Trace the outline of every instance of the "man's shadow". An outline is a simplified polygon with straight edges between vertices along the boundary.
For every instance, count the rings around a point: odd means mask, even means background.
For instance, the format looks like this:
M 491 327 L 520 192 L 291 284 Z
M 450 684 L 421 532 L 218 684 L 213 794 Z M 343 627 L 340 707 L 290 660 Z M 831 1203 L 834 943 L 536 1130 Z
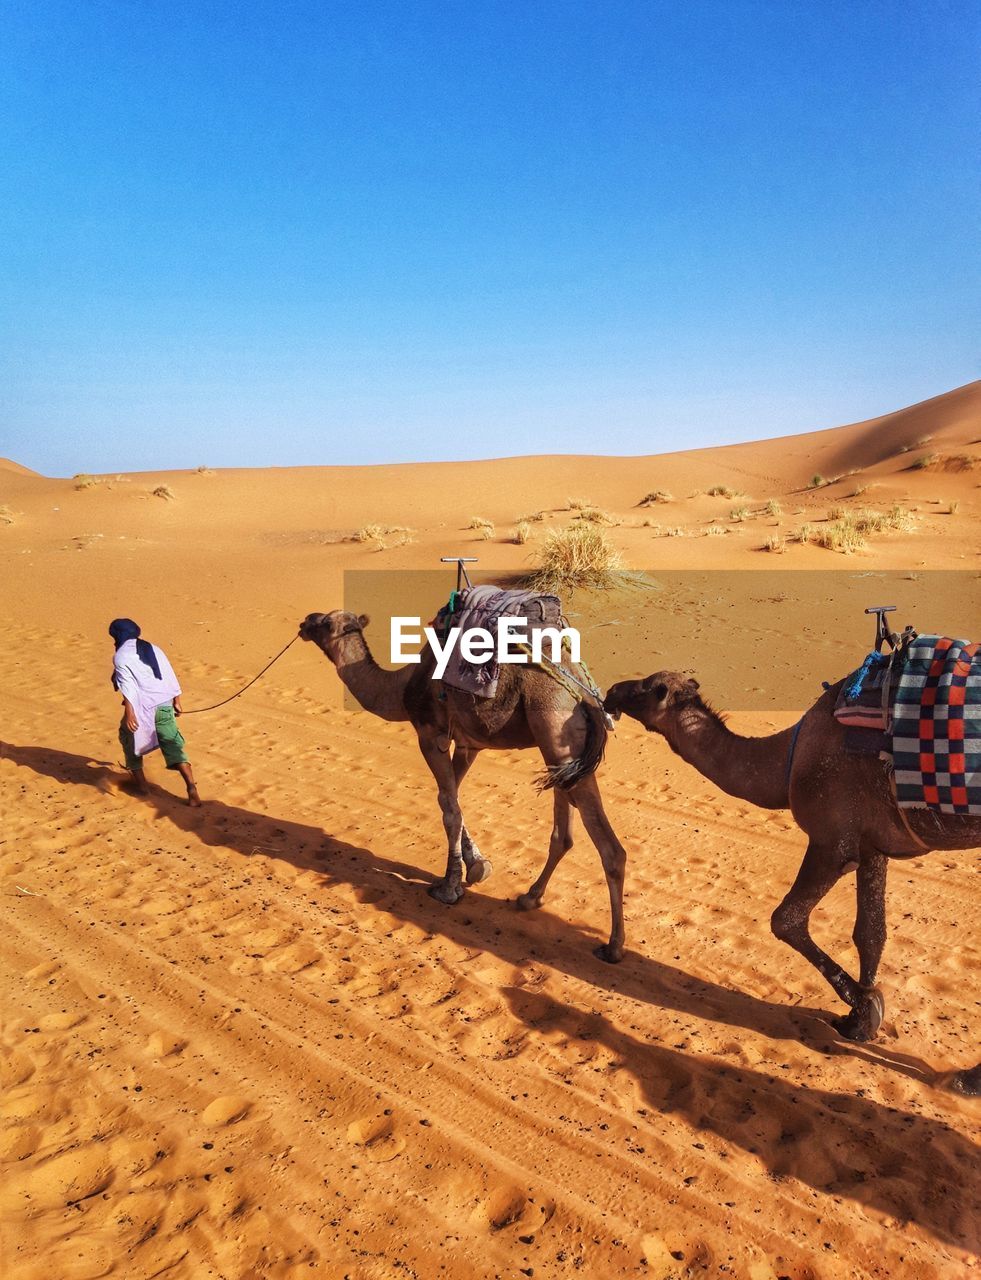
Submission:
M 894 1109 L 867 1098 L 799 1086 L 773 1075 L 643 1041 L 599 1014 L 580 1012 L 542 992 L 512 986 L 503 992 L 514 1015 L 542 1034 L 604 1045 L 632 1074 L 650 1107 L 661 1114 L 680 1114 L 696 1130 L 713 1132 L 726 1143 L 756 1155 L 774 1178 L 793 1177 L 825 1195 L 845 1197 L 904 1222 L 914 1222 L 948 1244 L 976 1253 L 981 1245 L 981 1150 L 944 1122 Z

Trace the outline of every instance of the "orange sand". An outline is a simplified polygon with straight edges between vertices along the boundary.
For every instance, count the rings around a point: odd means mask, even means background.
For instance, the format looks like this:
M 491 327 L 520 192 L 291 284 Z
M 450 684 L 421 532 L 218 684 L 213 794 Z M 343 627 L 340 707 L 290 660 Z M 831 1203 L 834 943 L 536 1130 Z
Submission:
M 640 459 L 545 457 L 460 464 L 135 475 L 85 487 L 0 464 L 3 569 L 2 936 L 4 1086 L 0 1204 L 3 1273 L 9 1280 L 173 1277 L 499 1278 L 736 1276 L 752 1280 L 967 1276 L 979 1253 L 978 1105 L 936 1088 L 938 1072 L 978 1061 L 977 854 L 937 854 L 892 867 L 883 980 L 888 1019 L 875 1045 L 843 1044 L 823 1019 L 840 1006 L 815 971 L 768 933 L 768 915 L 793 878 L 804 842 L 787 814 L 757 811 L 716 791 L 631 722 L 619 725 L 600 778 L 609 813 L 628 850 L 627 959 L 607 968 L 590 951 L 608 932 L 608 903 L 595 851 L 581 835 L 538 915 L 512 907 L 544 861 L 551 802 L 532 791 L 533 753 L 485 753 L 463 790 L 467 823 L 495 864 L 495 877 L 448 910 L 423 891 L 445 860 L 435 794 L 410 730 L 344 708 L 337 676 L 312 646 L 298 645 L 244 699 L 183 724 L 207 806 L 192 812 L 155 757 L 148 801 L 122 788 L 106 624 L 113 615 L 135 616 L 175 662 L 189 709 L 228 696 L 286 642 L 306 612 L 340 606 L 344 569 L 432 568 L 457 549 L 502 572 L 526 569 L 544 530 L 568 522 L 568 498 L 582 496 L 624 521 L 607 531 L 630 565 L 651 570 L 834 569 L 869 575 L 861 599 L 877 604 L 881 570 L 966 569 L 973 576 L 933 617 L 896 615 L 923 628 L 977 633 L 981 468 L 958 470 L 945 457 L 981 454 L 981 383 L 875 421 L 794 438 Z M 725 638 L 697 668 L 711 697 L 712 667 L 759 654 L 758 685 L 799 657 L 796 613 L 749 598 L 727 613 Z M 807 544 L 761 553 L 765 537 L 823 520 L 830 506 L 885 508 L 898 500 L 915 515 L 915 532 L 882 534 L 849 559 Z M 700 627 L 672 588 L 644 595 L 605 653 L 604 680 L 663 667 L 662 627 Z M 850 613 L 807 670 L 809 683 L 844 673 L 868 648 L 868 620 Z M 815 913 L 815 932 L 850 964 L 854 889 L 849 879 Z M 382 550 L 344 539 L 366 523 L 412 528 L 411 541 Z M 794 717 L 776 708 L 734 715 L 735 728 L 763 732 Z M 548 509 L 525 546 L 510 541 L 517 516 Z M 598 627 L 603 600 L 575 597 L 569 606 Z M 465 529 L 474 514 L 496 523 L 489 542 Z M 648 509 L 635 504 L 655 488 L 675 496 Z M 378 617 L 368 637 L 384 650 L 388 620 Z M 728 485 L 747 497 L 705 497 L 712 485 Z M 812 474 L 843 478 L 811 490 Z M 753 515 L 775 497 L 783 513 Z M 730 532 L 702 537 L 713 519 Z

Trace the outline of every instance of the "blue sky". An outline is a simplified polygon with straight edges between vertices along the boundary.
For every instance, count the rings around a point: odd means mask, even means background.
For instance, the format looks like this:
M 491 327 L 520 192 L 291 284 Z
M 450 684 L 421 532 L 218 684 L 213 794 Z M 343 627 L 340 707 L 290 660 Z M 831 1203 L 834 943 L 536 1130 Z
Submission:
M 980 7 L 954 0 L 797 0 L 383 2 L 159 0 L 6 0 L 0 49 L 0 452 L 49 474 L 176 467 L 394 461 L 555 452 L 643 453 L 807 430 L 883 413 L 978 377 Z

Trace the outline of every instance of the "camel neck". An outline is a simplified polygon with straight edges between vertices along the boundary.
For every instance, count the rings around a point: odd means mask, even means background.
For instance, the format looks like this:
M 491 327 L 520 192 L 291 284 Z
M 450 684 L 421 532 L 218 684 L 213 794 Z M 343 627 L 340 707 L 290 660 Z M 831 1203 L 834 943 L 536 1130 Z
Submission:
M 384 670 L 376 663 L 362 634 L 359 630 L 344 638 L 338 645 L 334 653 L 329 655 L 337 668 L 339 677 L 363 709 L 388 721 L 408 721 L 409 715 L 404 704 L 404 690 L 413 669 L 409 666 L 395 671 Z
M 685 710 L 666 735 L 673 750 L 722 790 L 731 795 L 763 808 L 773 809 L 789 807 L 788 755 L 794 731 L 792 727 L 765 737 L 744 737 L 734 733 L 714 713 L 704 707 L 690 707 Z

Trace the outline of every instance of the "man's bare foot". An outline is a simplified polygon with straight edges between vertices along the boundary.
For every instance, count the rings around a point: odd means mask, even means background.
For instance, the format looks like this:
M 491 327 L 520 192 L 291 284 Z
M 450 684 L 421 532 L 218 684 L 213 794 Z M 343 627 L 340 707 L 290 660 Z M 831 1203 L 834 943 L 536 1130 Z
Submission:
M 145 795 L 150 795 L 150 789 L 143 772 L 141 771 L 131 771 L 130 776 L 130 780 L 132 787 L 138 794 Z
M 201 807 L 202 802 L 198 792 L 197 786 L 192 784 L 187 788 L 188 804 L 192 807 Z

